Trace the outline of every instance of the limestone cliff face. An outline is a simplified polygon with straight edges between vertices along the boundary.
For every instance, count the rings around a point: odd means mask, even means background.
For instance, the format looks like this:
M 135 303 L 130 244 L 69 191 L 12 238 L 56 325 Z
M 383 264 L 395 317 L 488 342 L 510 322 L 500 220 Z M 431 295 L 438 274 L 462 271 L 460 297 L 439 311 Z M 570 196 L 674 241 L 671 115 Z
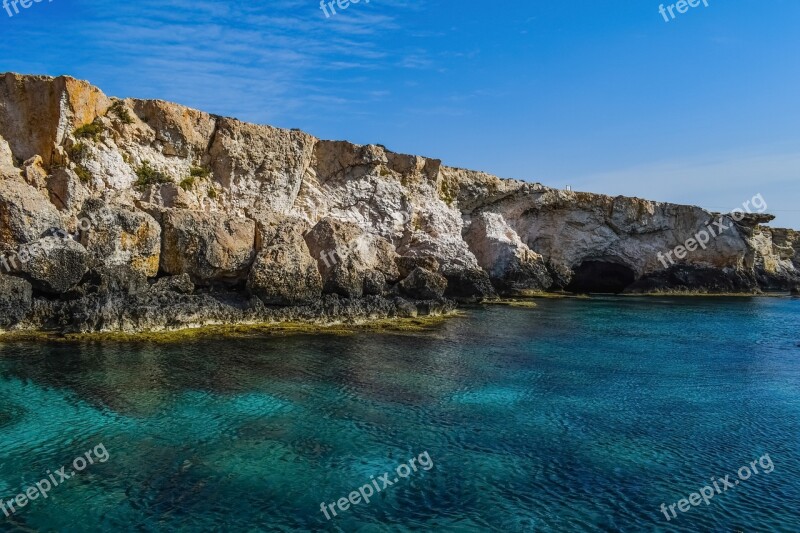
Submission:
M 10 73 L 0 76 L 0 252 L 4 253 L 0 271 L 3 301 L 21 298 L 26 313 L 0 317 L 3 323 L 62 329 L 83 319 L 90 329 L 132 329 L 260 317 L 272 306 L 318 306 L 304 313 L 328 313 L 331 299 L 375 298 L 384 313 L 408 314 L 410 306 L 430 312 L 436 306 L 415 304 L 422 294 L 442 303 L 441 296 L 470 299 L 548 290 L 648 290 L 749 291 L 792 288 L 800 282 L 798 232 L 761 226 L 771 218 L 765 215 L 716 215 L 696 207 L 565 191 L 444 166 L 437 160 L 393 153 L 381 146 L 319 140 L 302 132 L 248 124 L 165 102 L 110 98 L 88 83 L 67 77 L 22 76 Z M 662 256 L 718 220 L 728 229 L 682 259 L 663 261 Z M 142 311 L 141 307 L 178 305 L 184 303 L 173 324 Z M 94 301 L 97 309 L 82 314 L 63 306 Z M 120 309 L 114 298 L 120 295 L 140 311 Z M 68 318 L 44 319 L 45 313 L 73 313 Z M 215 311 L 202 311 L 199 302 Z

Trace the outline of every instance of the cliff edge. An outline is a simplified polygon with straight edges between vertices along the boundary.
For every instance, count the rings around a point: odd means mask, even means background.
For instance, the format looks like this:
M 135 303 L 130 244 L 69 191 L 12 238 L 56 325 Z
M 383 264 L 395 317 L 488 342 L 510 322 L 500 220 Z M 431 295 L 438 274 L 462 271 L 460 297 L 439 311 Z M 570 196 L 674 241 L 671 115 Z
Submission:
M 302 132 L 249 124 L 161 101 L 110 98 L 88 83 L 68 77 L 27 76 L 8 73 L 0 76 L 0 329 L 72 332 L 157 330 L 213 324 L 295 320 L 344 321 L 444 313 L 453 309 L 453 300 L 473 300 L 546 291 L 599 292 L 735 292 L 788 291 L 800 285 L 800 237 L 797 231 L 764 226 L 773 218 L 761 210 L 760 195 L 741 210 L 721 215 L 696 207 L 552 189 L 539 184 L 501 179 L 484 173 L 448 167 L 434 159 L 394 153 L 381 146 L 321 140 Z

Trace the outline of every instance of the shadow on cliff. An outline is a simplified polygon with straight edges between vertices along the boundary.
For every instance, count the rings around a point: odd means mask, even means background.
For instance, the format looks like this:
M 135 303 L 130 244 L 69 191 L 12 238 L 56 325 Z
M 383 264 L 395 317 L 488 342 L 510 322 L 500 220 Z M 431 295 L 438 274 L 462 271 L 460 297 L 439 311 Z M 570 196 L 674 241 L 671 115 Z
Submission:
M 583 262 L 575 271 L 573 278 L 565 288 L 566 291 L 576 293 L 602 293 L 619 294 L 635 282 L 636 276 L 634 271 L 625 265 L 601 260 L 589 260 Z

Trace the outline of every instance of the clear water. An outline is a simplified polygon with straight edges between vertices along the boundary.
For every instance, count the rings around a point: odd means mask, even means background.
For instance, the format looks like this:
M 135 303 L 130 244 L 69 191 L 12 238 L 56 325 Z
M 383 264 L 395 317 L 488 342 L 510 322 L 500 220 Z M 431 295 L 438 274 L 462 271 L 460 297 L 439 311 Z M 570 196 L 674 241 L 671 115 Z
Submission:
M 101 442 L 111 458 L 93 465 L 8 518 L 0 513 L 0 531 L 661 531 L 800 531 L 800 299 L 711 299 L 597 298 L 590 300 L 545 300 L 535 309 L 487 308 L 423 334 L 358 334 L 205 340 L 177 345 L 92 343 L 82 344 L 0 344 L 0 497 L 8 499 Z M 321 502 L 333 502 L 383 474 L 427 450 L 434 465 L 386 489 L 368 505 L 355 505 L 328 522 L 320 509 Z M 659 507 L 686 498 L 715 478 L 731 474 L 768 453 L 775 471 L 762 473 L 667 522 Z

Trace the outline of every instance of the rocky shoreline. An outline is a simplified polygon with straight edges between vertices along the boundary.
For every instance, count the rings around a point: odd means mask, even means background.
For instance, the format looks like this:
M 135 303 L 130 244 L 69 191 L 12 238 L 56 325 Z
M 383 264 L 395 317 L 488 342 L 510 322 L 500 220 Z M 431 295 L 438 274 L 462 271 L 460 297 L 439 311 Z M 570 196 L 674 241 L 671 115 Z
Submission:
M 0 331 L 61 333 L 142 332 L 229 324 L 350 322 L 446 315 L 459 303 L 560 292 L 757 294 L 767 291 L 797 291 L 800 286 L 800 232 L 766 226 L 774 218 L 764 212 L 712 213 L 697 207 L 553 189 L 537 183 L 501 179 L 484 173 L 448 167 L 434 159 L 394 153 L 382 146 L 320 140 L 302 132 L 248 124 L 161 101 L 110 98 L 88 83 L 67 77 L 26 76 L 8 73 L 0 76 Z

